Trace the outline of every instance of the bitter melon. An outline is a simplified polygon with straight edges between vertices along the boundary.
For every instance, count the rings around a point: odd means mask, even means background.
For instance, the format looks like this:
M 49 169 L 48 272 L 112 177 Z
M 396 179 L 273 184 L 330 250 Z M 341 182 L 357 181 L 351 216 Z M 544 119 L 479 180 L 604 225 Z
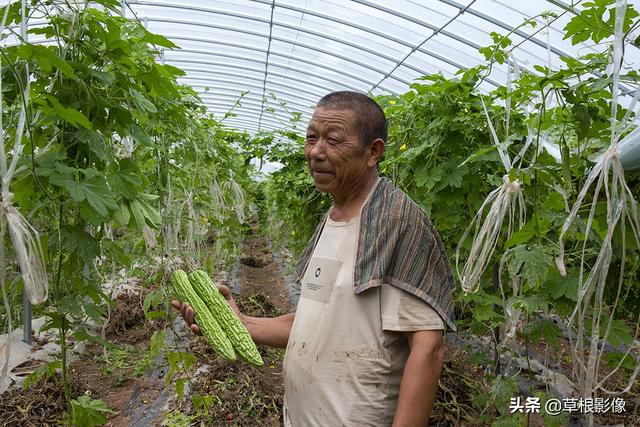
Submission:
M 208 307 L 213 315 L 220 325 L 232 344 L 234 348 L 241 357 L 248 362 L 256 366 L 262 366 L 264 363 L 249 332 L 212 281 L 207 273 L 201 270 L 197 270 L 190 273 L 188 277 L 195 291 Z
M 182 270 L 177 270 L 172 273 L 171 282 L 177 298 L 191 305 L 195 312 L 197 323 L 203 335 L 215 352 L 228 361 L 236 361 L 236 356 L 231 343 L 219 324 L 206 305 L 193 288 L 186 273 Z

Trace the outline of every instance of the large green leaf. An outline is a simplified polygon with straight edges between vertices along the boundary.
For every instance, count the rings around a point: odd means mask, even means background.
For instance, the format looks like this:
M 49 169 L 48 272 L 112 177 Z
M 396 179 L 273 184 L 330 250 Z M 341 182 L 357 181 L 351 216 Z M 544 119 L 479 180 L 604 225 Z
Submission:
M 108 211 L 118 209 L 114 196 L 107 184 L 104 177 L 96 169 L 86 169 L 81 170 L 86 178 L 77 182 L 73 175 L 58 172 L 52 173 L 49 179 L 50 183 L 65 188 L 70 194 L 74 201 L 79 202 L 86 200 L 89 204 L 101 217 L 108 218 Z
M 142 94 L 136 90 L 130 87 L 129 92 L 133 96 L 132 100 L 138 109 L 147 111 L 153 113 L 157 112 L 157 109 L 154 104 L 150 101 Z

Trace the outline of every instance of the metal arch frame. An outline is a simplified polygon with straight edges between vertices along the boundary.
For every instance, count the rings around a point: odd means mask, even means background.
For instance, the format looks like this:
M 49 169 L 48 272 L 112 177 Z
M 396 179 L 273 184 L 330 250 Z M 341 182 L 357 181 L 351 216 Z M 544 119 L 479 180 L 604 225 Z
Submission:
M 288 95 L 295 95 L 295 97 L 311 101 L 311 99 L 307 97 L 300 96 L 299 91 L 313 96 L 317 96 L 317 93 L 313 93 L 302 89 L 296 88 L 292 86 L 279 83 L 268 83 L 271 84 L 278 85 L 279 89 L 280 87 L 289 88 L 294 90 L 297 92 L 292 92 L 285 90 L 277 89 L 281 92 Z M 210 81 L 222 83 L 241 83 L 233 80 L 200 77 L 190 76 L 183 76 L 178 78 L 180 81 L 188 80 L 183 83 L 190 84 L 191 80 L 206 82 L 206 81 Z M 221 75 L 225 76 L 240 77 L 230 73 L 223 73 L 217 72 L 214 74 L 218 76 Z M 248 84 L 242 83 L 244 86 L 248 87 L 259 88 L 253 84 Z M 195 69 L 189 69 L 189 71 L 196 72 L 206 72 Z M 242 77 L 240 78 L 251 80 L 250 78 Z M 315 103 L 316 101 L 312 101 Z
M 530 41 L 535 44 L 546 49 L 547 43 L 535 37 L 535 34 L 529 35 L 504 22 L 471 8 L 471 5 L 465 6 L 453 0 L 438 0 L 452 7 L 457 8 L 460 12 L 458 16 L 464 13 L 469 13 L 515 34 L 521 37 L 526 41 Z M 376 5 L 367 0 L 353 0 L 358 3 L 384 12 L 392 16 L 407 20 L 421 26 L 431 29 L 436 34 L 440 33 L 476 49 L 482 46 L 471 41 L 423 21 L 382 6 Z M 314 16 L 364 31 L 409 47 L 413 46 L 409 42 L 381 32 L 366 27 L 324 14 L 298 7 L 279 3 L 277 7 Z M 128 3 L 151 6 L 168 7 L 176 7 L 210 13 L 226 14 L 238 18 L 251 18 L 247 15 L 230 12 L 221 12 L 217 10 L 189 6 L 185 7 L 174 4 L 157 4 L 142 0 L 134 1 Z M 435 53 L 418 48 L 418 51 L 455 67 L 465 69 L 463 65 Z M 545 0 L 549 3 L 571 13 L 576 14 L 570 7 L 560 0 Z M 558 56 L 571 56 L 570 54 L 551 44 L 549 49 Z M 270 4 L 271 0 L 249 0 L 256 3 Z M 302 29 L 296 27 L 296 30 L 317 36 L 317 33 Z M 417 72 L 425 73 L 424 71 L 412 66 L 402 64 Z M 291 24 L 277 23 L 275 24 L 287 28 L 292 28 Z M 319 49 L 296 43 L 296 45 L 319 51 Z M 502 86 L 497 82 L 485 79 L 495 86 Z M 291 43 L 288 39 L 274 38 L 280 41 Z M 522 49 L 532 56 L 537 57 L 536 55 L 527 50 Z M 387 74 L 381 70 L 369 68 L 374 71 Z M 349 58 L 340 58 L 352 62 L 356 63 Z M 398 62 L 394 59 L 389 58 L 391 62 Z M 397 78 L 391 74 L 388 78 Z M 254 34 L 263 37 L 265 36 L 261 34 Z M 403 80 L 406 85 L 411 84 Z M 334 40 L 341 43 L 345 41 Z M 578 5 L 583 0 L 578 0 Z M 464 55 L 467 53 L 459 51 Z
M 420 51 L 421 48 L 432 39 L 444 31 L 444 29 L 457 19 L 464 11 L 464 9 L 459 9 L 458 14 L 448 19 L 449 20 L 439 27 L 439 29 L 434 31 L 429 35 L 420 43 L 414 46 L 409 53 L 406 54 L 403 58 L 396 62 L 395 66 L 376 83 L 370 90 L 370 92 L 374 90 L 378 87 L 398 69 L 401 65 L 407 61 L 409 57 L 413 55 L 416 51 Z M 476 1 L 474 0 L 466 7 L 469 7 Z
M 202 91 L 197 93 L 199 96 L 212 97 L 219 97 L 227 95 L 231 96 L 237 92 L 239 93 L 236 98 L 241 100 L 241 104 L 245 100 L 256 100 L 264 103 L 264 99 L 260 95 L 258 91 L 250 92 L 241 98 L 240 95 L 241 89 L 235 89 L 216 86 L 207 86 L 215 90 L 208 92 Z M 289 109 L 299 112 L 307 112 L 312 110 L 312 107 L 301 104 L 294 100 L 276 97 L 275 101 L 268 98 L 267 102 L 271 105 L 272 103 L 280 106 L 280 102 L 284 102 L 286 105 L 292 107 Z
M 269 27 L 269 31 L 268 42 L 265 60 L 264 73 L 263 85 L 262 102 L 261 111 L 259 117 L 258 123 L 258 127 L 260 130 L 264 111 L 264 106 L 266 90 L 266 84 L 268 79 L 269 59 L 271 52 L 271 46 L 272 42 L 273 30 L 275 7 L 275 1 L 277 0 L 272 0 L 271 6 Z
M 412 16 L 395 11 L 387 7 L 373 3 L 368 0 L 351 0 L 355 2 L 363 5 L 397 17 L 430 29 L 437 34 L 442 34 L 473 48 L 478 49 L 482 47 L 478 44 L 456 35 L 450 31 L 439 28 L 434 25 L 416 18 Z M 416 51 L 432 56 L 432 53 L 419 46 Z M 453 6 L 458 8 L 459 11 L 472 10 L 466 6 Z M 502 86 L 502 85 L 492 80 L 484 79 L 488 82 L 497 87 Z M 451 6 L 452 5 L 443 0 L 439 0 L 447 4 Z M 460 66 L 461 69 L 465 69 L 468 67 Z M 451 59 L 444 62 L 450 63 Z M 468 56 L 464 52 L 460 52 L 464 55 Z M 525 38 L 526 40 L 533 35 Z M 528 52 L 530 54 L 535 57 L 536 56 Z
M 274 131 L 279 129 L 270 125 L 266 126 L 263 128 L 258 128 L 254 125 L 244 123 L 241 121 L 235 120 L 237 121 L 232 121 L 228 118 L 224 120 L 225 125 L 230 127 L 236 129 L 247 131 L 250 133 L 256 134 L 262 131 L 267 131 L 265 132 Z
M 319 68 L 323 68 L 334 72 L 338 72 L 355 80 L 358 80 L 368 84 L 370 81 L 363 78 L 358 75 L 346 72 L 332 67 L 317 63 L 309 59 L 296 57 L 294 58 L 287 54 L 270 50 L 270 51 L 259 48 L 228 42 L 213 41 L 204 39 L 176 36 L 178 37 L 167 36 L 172 39 L 185 40 L 213 44 L 218 44 L 265 53 L 309 64 Z M 174 52 L 199 53 L 205 53 L 205 51 L 200 51 L 197 49 L 184 48 Z M 397 80 L 405 84 L 409 85 L 410 83 L 400 78 L 394 78 Z M 209 52 L 208 55 L 220 55 L 216 52 Z M 373 71 L 383 75 L 385 74 L 377 70 L 377 69 Z
M 217 95 L 207 94 L 203 94 L 205 95 L 202 100 L 203 103 L 215 104 L 229 108 L 233 107 L 239 98 L 230 94 L 221 94 Z M 247 110 L 262 104 L 257 98 L 244 98 L 235 109 L 239 111 Z M 286 111 L 275 106 L 271 108 L 274 110 L 274 115 L 278 115 L 281 119 L 289 120 L 292 116 Z M 307 109 L 300 111 L 294 109 L 294 113 L 299 113 L 303 116 L 310 116 L 312 110 Z
M 199 82 L 186 82 L 189 86 L 194 87 L 200 87 L 204 88 L 208 87 L 214 89 L 230 89 L 227 87 L 219 86 L 217 85 L 207 84 L 207 82 L 220 83 L 225 83 L 238 84 L 239 82 L 228 80 L 214 79 L 210 79 L 191 77 L 190 80 L 196 80 Z M 257 85 L 253 84 L 245 84 L 243 82 L 241 88 L 250 88 L 255 90 L 259 90 L 262 88 Z M 287 91 L 281 92 L 289 96 L 293 96 L 296 98 L 300 98 L 307 101 L 312 102 L 309 98 L 302 98 L 298 95 Z M 271 92 L 277 91 L 278 89 L 271 88 L 267 89 Z M 288 105 L 289 101 L 282 98 Z M 276 100 L 282 99 L 277 95 Z M 298 101 L 292 101 L 301 105 Z M 292 98 L 288 98 L 289 100 Z
M 364 68 L 380 74 L 386 74 L 383 70 L 370 64 L 365 63 L 331 51 L 299 42 L 293 43 L 289 40 L 278 36 L 273 36 L 272 39 L 280 42 L 289 44 L 307 49 L 313 52 L 318 52 L 332 56 L 352 63 Z M 207 40 L 207 42 L 236 47 L 241 47 L 253 50 L 258 50 L 259 48 L 250 47 L 220 40 L 213 41 Z M 262 34 L 248 30 L 242 30 L 241 33 L 264 38 Z M 177 39 L 193 39 L 193 41 L 204 41 L 201 39 L 178 36 Z M 394 76 L 393 78 L 403 83 L 408 84 L 410 83 Z M 419 72 L 424 72 L 417 68 L 413 67 L 414 71 Z M 389 57 L 388 61 L 393 63 L 394 61 Z M 175 38 L 172 36 L 167 36 L 170 38 Z
M 315 36 L 320 38 L 329 40 L 361 50 L 376 56 L 380 56 L 396 64 L 397 59 L 388 56 L 348 41 L 310 30 L 296 27 L 292 25 L 281 22 L 275 22 L 272 24 L 279 27 L 291 29 Z M 251 19 L 261 22 L 268 23 L 269 21 L 260 17 L 254 17 L 228 11 L 223 11 L 198 7 L 177 5 L 171 3 L 157 4 L 142 0 L 131 4 L 171 8 L 177 8 L 230 16 L 243 19 Z M 169 22 L 223 29 L 248 34 L 254 33 L 245 30 L 189 21 L 166 20 Z M 414 46 L 409 42 L 376 32 L 370 29 L 366 29 L 360 26 L 365 31 L 395 42 L 411 49 Z M 358 28 L 354 25 L 342 20 L 312 11 L 305 11 L 305 13 L 314 16 L 331 21 L 347 25 L 350 27 Z M 479 48 L 480 46 L 468 40 L 449 32 L 445 31 L 442 34 L 473 47 Z M 458 68 L 467 69 L 468 67 L 450 59 L 443 57 L 438 59 L 451 65 Z M 421 21 L 410 20 L 413 22 L 431 29 L 434 31 L 438 28 Z M 426 50 L 421 50 L 421 52 L 434 57 L 430 51 Z M 395 13 L 391 13 L 387 10 L 381 10 L 394 16 L 403 17 Z M 151 21 L 159 21 L 155 18 L 145 18 Z M 415 71 L 425 74 L 421 69 L 415 69 Z M 264 38 L 265 34 L 254 34 Z M 286 5 L 277 5 L 277 7 L 285 8 Z
M 547 50 L 547 43 L 520 30 L 517 30 L 516 27 L 510 25 L 491 16 L 470 7 L 467 7 L 464 13 L 468 13 L 482 19 L 517 35 Z M 465 8 L 465 6 L 454 0 L 438 0 L 441 2 L 461 10 Z M 564 51 L 556 46 L 550 45 L 550 50 L 555 54 L 559 56 L 570 56 L 569 53 Z
M 395 65 L 390 72 L 383 73 L 383 78 L 375 85 L 370 90 L 380 87 L 380 83 L 388 78 L 398 78 L 391 75 L 413 52 L 418 51 L 441 61 L 459 69 L 468 69 L 468 67 L 451 59 L 427 50 L 420 48 L 430 38 L 438 34 L 442 34 L 469 46 L 479 49 L 481 46 L 476 44 L 471 41 L 443 29 L 448 23 L 441 27 L 434 26 L 420 21 L 410 21 L 422 26 L 430 29 L 435 32 L 425 40 L 416 46 L 407 41 L 398 38 L 358 24 L 353 23 L 321 13 L 294 6 L 279 3 L 278 7 L 317 17 L 323 19 L 363 31 L 394 42 L 412 49 L 405 58 L 399 62 L 395 60 L 392 61 Z M 406 19 L 390 9 L 379 9 L 388 14 L 402 19 Z M 498 87 L 501 85 L 490 79 L 486 80 Z M 264 4 L 267 0 L 249 0 L 251 1 Z M 411 68 L 423 74 L 429 74 L 422 70 Z M 313 34 L 314 33 L 300 29 L 300 31 Z M 372 7 L 371 4 L 365 3 L 366 6 Z M 466 53 L 459 51 L 463 55 L 468 56 Z
M 207 87 L 226 91 L 249 92 L 253 97 L 258 98 L 258 92 L 254 90 L 244 91 L 243 88 L 248 87 L 262 91 L 262 88 L 254 84 L 252 85 L 244 85 L 237 87 L 222 86 L 214 84 L 207 84 L 205 83 L 211 80 L 202 79 L 198 79 L 204 82 L 194 84 L 189 86 L 196 87 Z M 291 93 L 286 93 L 286 96 L 276 98 L 273 102 L 278 102 L 280 99 L 287 104 L 296 106 L 302 108 L 308 109 L 309 105 L 313 105 L 316 103 L 308 98 L 299 98 L 302 100 L 298 100 L 296 95 Z M 218 81 L 225 84 L 231 81 Z M 307 100 L 310 104 L 304 104 Z M 238 82 L 230 82 L 236 84 Z M 209 93 L 204 91 L 201 93 Z M 260 95 L 261 99 L 264 95 Z M 270 90 L 274 92 L 274 89 Z
M 240 70 L 256 72 L 256 70 L 252 68 L 233 64 L 228 64 L 205 61 L 182 59 L 166 59 L 167 61 L 177 63 L 183 63 L 207 65 L 218 66 L 226 68 L 232 68 Z M 333 89 L 314 83 L 311 83 L 299 78 L 286 75 L 286 74 L 272 72 L 269 74 L 279 77 L 295 81 L 312 86 L 316 87 L 323 90 L 327 92 L 333 91 Z M 188 67 L 180 68 L 187 71 L 202 72 L 208 72 L 201 69 L 192 68 Z
M 217 119 L 224 123 L 234 118 L 238 120 L 235 121 L 242 121 L 243 123 L 251 125 L 261 130 L 265 127 L 272 129 L 284 129 L 286 121 L 280 122 L 275 120 L 268 116 L 263 117 L 263 122 L 259 128 L 258 125 L 257 120 L 251 120 L 244 118 L 240 116 L 236 117 L 230 117 L 224 118 L 225 111 L 212 111 L 214 115 L 220 116 Z M 215 104 L 211 104 L 206 107 L 209 108 L 221 108 Z M 260 109 L 256 109 L 250 114 L 255 115 Z
M 228 117 L 224 118 L 225 111 L 211 111 L 215 115 L 220 115 L 217 119 L 223 123 L 232 122 L 241 122 L 247 125 L 253 126 L 257 129 L 261 130 L 263 128 L 258 128 L 256 120 L 248 120 L 241 117 Z M 271 129 L 282 129 L 283 127 L 282 123 L 279 122 L 270 118 L 265 117 L 265 120 L 263 126 L 268 127 Z M 207 108 L 220 108 L 212 104 Z
M 159 18 L 145 18 L 152 22 L 162 22 L 212 28 L 230 31 L 231 32 L 259 35 L 256 33 L 241 29 L 206 23 L 198 23 L 190 21 L 183 21 L 171 19 Z M 379 53 L 367 48 L 348 42 L 339 40 L 339 39 L 326 36 L 326 39 L 335 41 L 342 44 L 345 44 L 356 49 L 364 51 L 377 56 L 383 57 L 391 61 L 395 59 Z M 310 63 L 315 66 L 327 69 L 331 71 L 343 74 L 343 70 L 338 70 L 311 62 L 307 60 L 292 58 L 290 58 L 298 61 Z M 172 50 L 172 52 L 186 52 L 188 49 L 181 49 L 179 50 Z M 371 84 L 371 82 L 358 77 L 358 80 L 362 81 L 367 84 Z M 215 55 L 235 58 L 227 54 L 224 55 L 219 53 Z M 382 88 L 390 93 L 394 94 L 397 92 Z M 423 70 L 415 69 L 419 73 L 425 74 Z M 212 56 L 212 52 L 202 52 L 210 56 Z M 246 58 L 237 58 L 235 59 L 250 60 Z M 262 64 L 262 61 L 251 60 L 254 62 L 258 62 Z M 265 37 L 263 34 L 261 37 Z
M 222 120 L 228 125 L 232 125 L 236 124 L 242 126 L 253 129 L 256 133 L 265 130 L 277 130 L 283 127 L 276 127 L 270 124 L 265 126 L 264 128 L 258 128 L 256 125 L 248 124 L 241 119 L 233 117 L 229 117 Z
M 288 77 L 290 79 L 307 85 L 316 87 L 323 90 L 328 93 L 334 90 L 326 87 L 306 82 L 301 79 L 294 78 Z M 198 73 L 205 73 L 210 72 L 202 69 L 198 68 L 184 67 L 179 68 L 183 70 Z M 233 65 L 227 65 L 220 63 L 211 63 L 210 65 L 220 66 L 222 67 L 229 68 Z M 273 82 L 269 84 L 279 85 L 293 89 L 298 90 L 292 86 L 291 86 L 280 83 L 273 83 Z M 310 92 L 306 90 L 300 89 L 301 92 L 305 92 L 315 96 L 319 95 L 315 92 Z M 251 71 L 251 68 L 246 67 L 233 67 L 236 69 L 243 69 L 246 71 Z M 278 73 L 277 77 L 288 78 L 285 74 Z M 224 75 L 228 75 L 234 77 L 238 76 L 236 74 L 228 73 L 224 73 Z M 223 75 L 223 73 L 215 72 L 211 72 L 212 73 L 218 75 Z M 174 61 L 177 62 L 186 62 L 184 61 Z M 199 60 L 194 62 L 200 62 Z M 276 73 L 270 73 L 273 75 Z
M 211 57 L 215 56 L 220 57 L 234 59 L 263 64 L 263 61 L 255 59 L 224 53 L 213 53 L 196 49 L 179 49 L 171 52 L 179 52 L 200 54 Z M 325 69 L 341 75 L 345 75 L 341 70 L 326 66 L 316 64 L 309 60 L 304 59 L 293 59 L 297 61 L 308 63 L 316 67 Z M 339 81 L 327 78 L 315 73 L 306 72 L 306 74 L 320 79 L 329 81 L 337 84 L 344 87 L 344 83 Z M 374 84 L 372 82 L 360 77 L 351 77 L 354 79 L 368 85 Z M 270 65 L 286 69 L 291 67 L 272 62 Z M 387 89 L 381 86 L 382 89 L 394 94 L 394 92 Z M 164 60 L 169 60 L 166 56 Z
M 290 123 L 290 117 L 283 117 L 276 114 L 270 114 L 262 119 L 267 123 L 271 123 L 278 126 L 282 127 L 283 123 Z M 243 106 L 242 109 L 234 109 L 239 113 L 245 112 L 253 114 L 261 111 L 260 107 L 260 103 L 254 103 L 249 106 Z M 229 105 L 214 101 L 205 102 L 207 107 L 219 108 L 221 113 L 226 113 L 231 109 Z M 254 119 L 249 121 L 257 125 L 257 117 L 254 117 Z
M 371 81 L 355 74 L 345 72 L 336 68 L 321 64 L 316 63 L 309 59 L 303 58 L 291 58 L 290 56 L 277 52 L 271 52 L 271 55 L 279 56 L 296 61 L 302 62 L 306 64 L 312 65 L 317 68 L 323 68 L 326 70 L 351 78 L 351 79 L 360 81 L 366 84 L 370 84 Z M 216 52 L 215 51 L 209 52 L 198 49 L 181 49 L 176 52 L 192 53 L 213 56 L 218 56 L 231 55 L 231 54 Z M 234 59 L 241 59 L 247 61 L 259 62 L 256 60 L 239 56 Z M 278 63 L 273 63 L 273 65 L 285 68 L 286 67 Z M 409 84 L 406 81 L 399 79 L 402 83 Z M 267 53 L 267 51 L 262 50 L 261 53 Z M 227 56 L 233 58 L 235 56 Z M 286 66 L 288 70 L 289 65 Z M 256 50 L 255 48 L 250 50 Z
M 301 12 L 313 16 L 363 31 L 394 42 L 411 49 L 415 46 L 409 42 L 381 32 L 355 24 L 327 15 L 313 11 L 303 9 L 288 5 L 277 5 L 277 7 Z M 191 6 L 189 5 L 185 6 L 172 3 L 164 3 L 162 4 L 152 3 L 145 0 L 141 0 L 130 3 L 151 6 L 171 8 L 177 8 L 202 12 L 229 16 L 242 19 L 250 19 L 261 22 L 270 23 L 270 21 L 262 17 L 252 16 L 234 12 Z M 344 40 L 310 30 L 297 27 L 287 23 L 274 21 L 273 25 L 298 31 L 343 44 L 371 53 L 377 56 L 382 56 L 377 52 L 371 51 L 361 46 L 355 45 Z M 405 15 L 400 14 L 390 9 L 362 0 L 352 0 L 357 2 L 382 11 L 391 15 L 406 19 L 419 25 L 429 28 L 435 32 L 438 32 L 438 27 Z M 440 33 L 462 43 L 479 49 L 481 46 L 473 42 L 448 31 L 442 31 Z M 467 67 L 452 60 L 447 58 L 437 58 L 457 68 L 467 69 Z M 263 4 L 270 0 L 250 0 Z M 424 50 L 423 53 L 431 56 L 431 52 Z M 393 58 L 389 60 L 395 64 L 398 60 Z
M 203 94 L 203 102 L 209 101 L 209 103 L 214 102 L 219 100 L 221 105 L 228 105 L 224 103 L 225 100 L 230 103 L 229 107 L 233 107 L 233 106 L 239 98 L 230 94 L 222 94 L 218 96 L 214 95 Z M 249 107 L 262 106 L 261 100 L 256 98 L 243 98 L 235 109 L 239 111 L 245 109 L 251 109 Z M 274 106 L 274 114 L 279 115 L 283 118 L 289 119 L 285 112 L 278 110 Z
M 207 98 L 203 99 L 203 103 L 206 103 L 210 105 L 216 105 L 227 108 L 232 108 L 238 98 L 227 95 L 223 95 L 213 98 Z M 239 106 L 234 109 L 238 111 L 251 110 L 261 111 L 260 109 L 256 109 L 252 107 L 260 107 L 262 106 L 261 102 L 255 102 L 255 100 L 250 99 L 248 100 L 241 101 Z M 272 114 L 277 117 L 285 120 L 289 120 L 291 116 L 286 115 L 280 111 L 276 110 Z M 228 100 L 229 105 L 221 101 Z M 215 102 L 219 100 L 220 102 Z

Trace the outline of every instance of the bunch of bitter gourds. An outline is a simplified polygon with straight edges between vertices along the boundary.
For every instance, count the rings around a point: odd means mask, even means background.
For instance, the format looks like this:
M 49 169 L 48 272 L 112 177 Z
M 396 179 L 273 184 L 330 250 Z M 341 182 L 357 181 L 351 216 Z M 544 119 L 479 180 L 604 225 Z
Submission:
M 177 298 L 190 304 L 194 310 L 197 323 L 203 335 L 215 352 L 228 361 L 236 361 L 236 351 L 240 357 L 249 363 L 256 366 L 263 366 L 263 361 L 248 331 L 206 272 L 199 269 L 188 274 L 182 270 L 177 270 L 172 273 L 171 282 Z

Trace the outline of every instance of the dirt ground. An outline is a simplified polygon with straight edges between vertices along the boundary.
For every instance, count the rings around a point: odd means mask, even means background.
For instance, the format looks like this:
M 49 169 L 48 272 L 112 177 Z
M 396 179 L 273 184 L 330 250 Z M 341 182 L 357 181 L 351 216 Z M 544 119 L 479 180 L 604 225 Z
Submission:
M 90 395 L 92 399 L 101 399 L 113 412 L 106 415 L 109 426 L 177 426 L 181 425 L 270 427 L 282 426 L 283 382 L 282 369 L 283 351 L 259 346 L 265 365 L 258 368 L 241 361 L 233 363 L 220 359 L 203 339 L 187 332 L 181 319 L 171 324 L 162 318 L 149 320 L 144 316 L 143 301 L 152 290 L 144 288 L 141 295 L 121 294 L 110 314 L 105 337 L 116 345 L 106 349 L 100 344 L 89 345 L 81 356 L 69 366 L 71 396 Z M 491 383 L 485 379 L 487 362 L 476 358 L 481 352 L 491 358 L 491 349 L 466 350 L 458 344 L 449 346 L 431 421 L 431 426 L 473 426 L 490 424 L 497 414 L 494 406 L 477 403 L 488 394 Z M 235 279 L 239 282 L 239 294 L 235 296 L 237 304 L 244 313 L 255 316 L 276 316 L 291 311 L 289 296 L 276 261 L 268 248 L 266 240 L 253 228 L 248 235 Z M 57 425 L 65 418 L 67 409 L 59 377 L 55 376 L 38 381 L 28 389 L 15 388 L 1 396 L 0 403 L 0 426 L 34 426 Z M 167 331 L 168 346 L 162 351 L 177 353 L 183 351 L 194 355 L 192 367 L 171 373 L 164 354 L 149 356 L 152 335 Z M 598 422 L 604 424 L 640 425 L 640 417 L 600 418 Z M 543 426 L 544 422 L 539 415 L 530 415 L 526 422 L 529 427 Z M 628 396 L 629 402 L 640 391 L 638 386 Z M 184 390 L 180 399 L 176 394 L 179 382 Z M 35 365 L 20 367 L 32 371 Z M 576 420 L 570 425 L 580 425 Z
M 265 363 L 264 367 L 256 368 L 244 362 L 229 363 L 219 358 L 201 337 L 195 337 L 183 331 L 181 346 L 169 350 L 188 351 L 196 355 L 196 362 L 187 372 L 175 374 L 167 386 L 165 380 L 168 368 L 157 360 L 149 360 L 150 339 L 155 332 L 165 330 L 168 323 L 163 319 L 146 320 L 142 302 L 151 289 L 143 289 L 142 295 L 124 294 L 117 299 L 106 328 L 106 338 L 116 346 L 107 349 L 97 344 L 88 345 L 82 355 L 69 366 L 70 395 L 76 397 L 85 394 L 94 399 L 101 399 L 113 412 L 106 415 L 109 426 L 141 426 L 171 424 L 203 425 L 280 426 L 283 391 L 282 370 L 283 351 L 263 347 L 259 348 Z M 263 237 L 254 235 L 252 230 L 248 236 L 239 271 L 241 293 L 235 296 L 237 304 L 245 314 L 257 316 L 275 316 L 290 311 L 287 292 L 282 282 L 282 278 Z M 15 388 L 2 395 L 0 402 L 0 426 L 33 426 L 56 425 L 66 417 L 67 408 L 59 374 L 38 381 L 27 389 Z M 183 399 L 178 399 L 174 393 L 176 380 L 185 377 L 189 379 Z M 31 371 L 38 367 L 31 364 L 19 368 Z M 184 322 L 178 318 L 176 324 L 183 326 Z M 163 407 L 154 407 L 159 402 Z

